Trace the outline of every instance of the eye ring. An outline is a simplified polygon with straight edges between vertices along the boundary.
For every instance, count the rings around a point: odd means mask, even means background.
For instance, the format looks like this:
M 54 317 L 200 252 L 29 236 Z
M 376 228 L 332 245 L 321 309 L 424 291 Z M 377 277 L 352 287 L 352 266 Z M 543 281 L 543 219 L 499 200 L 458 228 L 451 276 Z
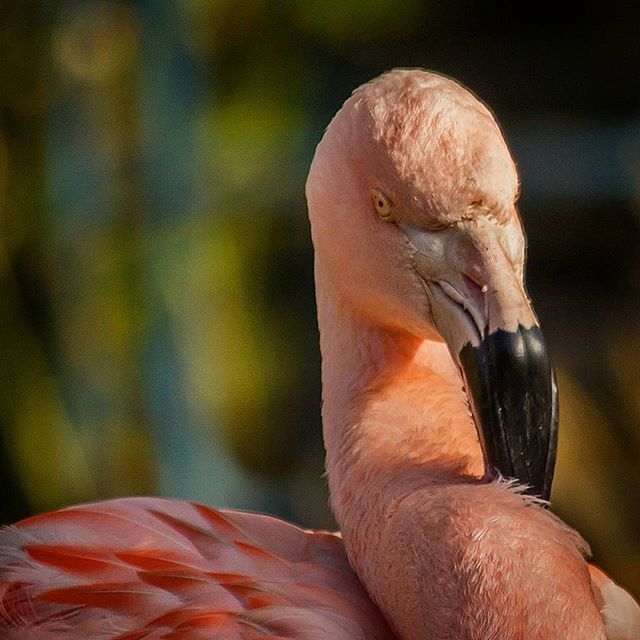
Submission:
M 392 203 L 382 191 L 378 189 L 373 189 L 371 194 L 374 207 L 379 217 L 384 221 L 389 221 L 392 219 L 393 209 Z

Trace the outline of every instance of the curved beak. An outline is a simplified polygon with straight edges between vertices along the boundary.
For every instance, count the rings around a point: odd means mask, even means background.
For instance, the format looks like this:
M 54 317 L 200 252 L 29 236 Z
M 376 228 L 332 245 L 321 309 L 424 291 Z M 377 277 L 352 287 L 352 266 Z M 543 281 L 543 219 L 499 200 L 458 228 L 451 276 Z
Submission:
M 556 456 L 558 409 L 555 377 L 548 356 L 544 339 L 539 327 L 519 325 L 514 331 L 499 329 L 485 335 L 478 347 L 467 343 L 457 355 L 487 465 L 498 470 L 504 477 L 515 478 L 525 485 L 527 492 L 548 500 L 550 496 Z
M 477 225 L 454 236 L 438 273 L 433 272 L 433 257 L 420 248 L 419 244 L 431 240 L 421 231 L 414 231 L 408 236 L 416 251 L 414 256 L 416 269 L 423 278 L 429 292 L 433 319 L 461 373 L 483 452 L 488 476 L 494 476 L 497 470 L 503 477 L 516 479 L 525 486 L 526 492 L 548 500 L 550 495 L 556 455 L 558 408 L 556 382 L 544 339 L 523 286 L 521 274 L 504 248 L 504 228 L 486 224 L 484 229 Z M 522 244 L 523 240 L 518 223 L 516 230 Z

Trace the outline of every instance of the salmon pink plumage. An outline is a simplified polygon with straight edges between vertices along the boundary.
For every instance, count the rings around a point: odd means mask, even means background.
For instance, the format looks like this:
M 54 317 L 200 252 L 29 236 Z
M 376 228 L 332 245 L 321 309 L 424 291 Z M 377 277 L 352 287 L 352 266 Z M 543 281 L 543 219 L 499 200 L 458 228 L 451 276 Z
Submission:
M 306 188 L 315 254 L 315 274 L 323 385 L 323 429 L 331 504 L 342 534 L 305 531 L 274 518 L 154 498 L 128 498 L 74 507 L 28 519 L 0 532 L 0 637 L 9 640 L 267 640 L 639 640 L 640 610 L 631 596 L 586 562 L 587 544 L 547 509 L 555 460 L 557 413 L 555 381 L 545 343 L 523 283 L 525 243 L 517 207 L 518 181 L 515 167 L 492 112 L 468 91 L 448 78 L 420 70 L 395 70 L 356 90 L 332 121 L 316 151 Z
M 332 533 L 306 531 L 270 516 L 214 509 L 197 504 L 154 498 L 128 498 L 74 507 L 28 519 L 2 533 L 0 600 L 0 628 L 4 639 L 54 640 L 71 637 L 122 640 L 240 638 L 244 639 L 275 638 L 341 639 L 364 638 L 387 640 L 392 636 L 348 564 L 340 538 Z

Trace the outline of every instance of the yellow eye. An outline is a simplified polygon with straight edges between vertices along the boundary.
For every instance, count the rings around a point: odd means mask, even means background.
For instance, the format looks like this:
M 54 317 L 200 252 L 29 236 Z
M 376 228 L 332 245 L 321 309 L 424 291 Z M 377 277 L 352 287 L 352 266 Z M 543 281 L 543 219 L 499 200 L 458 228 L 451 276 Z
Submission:
M 392 207 L 391 203 L 387 197 L 378 189 L 374 189 L 372 192 L 372 198 L 375 209 L 381 219 L 387 221 L 391 220 L 392 212 Z

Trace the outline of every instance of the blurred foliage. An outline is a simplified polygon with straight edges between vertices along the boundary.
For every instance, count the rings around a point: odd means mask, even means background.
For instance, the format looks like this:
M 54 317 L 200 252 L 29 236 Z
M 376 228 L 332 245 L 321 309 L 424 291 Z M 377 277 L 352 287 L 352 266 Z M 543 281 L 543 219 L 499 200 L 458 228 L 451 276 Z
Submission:
M 638 8 L 631 3 L 584 7 L 563 21 L 552 4 L 422 0 L 282 0 L 75 1 L 3 0 L 0 30 L 0 516 L 4 522 L 67 503 L 122 494 L 154 492 L 279 513 L 309 526 L 332 527 L 322 475 L 319 366 L 312 281 L 312 257 L 302 188 L 313 149 L 329 119 L 353 88 L 392 66 L 427 66 L 457 77 L 490 103 L 502 122 L 522 171 L 522 209 L 530 238 L 529 285 L 561 374 L 561 441 L 553 507 L 590 541 L 597 561 L 640 594 L 640 374 L 640 280 L 638 200 L 640 153 Z

